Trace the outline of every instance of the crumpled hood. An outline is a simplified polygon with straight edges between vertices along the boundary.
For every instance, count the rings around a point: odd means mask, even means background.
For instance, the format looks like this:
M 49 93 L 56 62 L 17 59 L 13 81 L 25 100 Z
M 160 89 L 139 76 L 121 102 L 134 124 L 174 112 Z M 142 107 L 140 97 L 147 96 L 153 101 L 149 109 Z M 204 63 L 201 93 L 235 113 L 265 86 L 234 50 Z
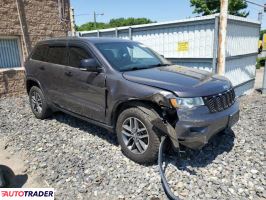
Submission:
M 207 96 L 217 94 L 225 91 L 231 88 L 231 84 L 229 80 L 222 76 L 214 75 L 211 73 L 206 71 L 175 65 L 170 66 L 153 68 L 149 69 L 139 70 L 124 72 L 123 75 L 124 78 L 130 81 L 150 86 L 155 87 L 174 92 L 177 95 L 181 97 L 192 97 Z

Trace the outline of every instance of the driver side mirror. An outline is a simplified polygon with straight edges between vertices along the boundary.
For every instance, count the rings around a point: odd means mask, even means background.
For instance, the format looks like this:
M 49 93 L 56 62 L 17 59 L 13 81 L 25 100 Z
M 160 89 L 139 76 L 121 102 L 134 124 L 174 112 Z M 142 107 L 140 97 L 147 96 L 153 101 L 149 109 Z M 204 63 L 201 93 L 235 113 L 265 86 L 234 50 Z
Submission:
M 98 63 L 94 58 L 89 58 L 91 59 L 85 59 L 81 60 L 80 65 L 80 70 L 84 71 L 95 72 L 101 72 L 101 69 Z

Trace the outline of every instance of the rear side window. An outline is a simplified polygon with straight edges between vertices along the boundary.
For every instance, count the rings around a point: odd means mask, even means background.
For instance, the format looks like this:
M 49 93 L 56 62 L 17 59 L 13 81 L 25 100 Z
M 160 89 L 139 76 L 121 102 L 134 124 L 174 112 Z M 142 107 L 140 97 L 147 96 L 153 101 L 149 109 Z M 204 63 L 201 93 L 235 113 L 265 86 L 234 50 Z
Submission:
M 92 58 L 92 57 L 85 49 L 78 47 L 69 47 L 69 64 L 70 66 L 78 68 L 80 65 L 81 60 L 86 59 Z
M 40 61 L 47 62 L 47 58 L 49 50 L 49 49 L 48 45 L 40 45 L 36 47 L 31 57 L 32 59 Z
M 33 53 L 31 58 L 35 60 L 46 62 L 63 65 L 67 65 L 68 64 L 67 55 L 67 48 L 64 46 L 56 46 L 40 45 L 39 47 L 38 45 Z
M 67 65 L 68 61 L 67 63 L 67 48 L 63 46 L 49 46 L 49 52 L 47 58 L 48 62 L 61 65 Z

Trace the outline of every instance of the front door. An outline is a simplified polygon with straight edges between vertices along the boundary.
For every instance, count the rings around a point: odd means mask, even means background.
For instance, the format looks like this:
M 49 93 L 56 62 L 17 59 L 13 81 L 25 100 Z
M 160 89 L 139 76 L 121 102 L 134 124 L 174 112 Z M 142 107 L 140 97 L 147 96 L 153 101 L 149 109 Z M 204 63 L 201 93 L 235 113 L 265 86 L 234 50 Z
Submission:
M 83 71 L 80 68 L 80 62 L 84 59 L 93 58 L 93 56 L 90 52 L 89 47 L 85 44 L 71 44 L 70 40 L 68 49 L 69 55 L 69 66 L 65 67 L 64 78 L 64 93 L 66 98 L 67 104 L 64 108 L 72 112 L 86 117 L 94 120 L 104 122 L 105 120 L 106 98 L 105 75 L 104 71 L 100 72 L 102 73 Z
M 60 105 L 64 103 L 64 95 L 63 91 L 64 85 L 62 84 L 64 77 L 64 70 L 68 62 L 67 55 L 67 49 L 66 44 L 59 44 L 55 45 L 49 45 L 49 50 L 47 58 L 48 63 L 46 63 L 46 65 L 42 69 L 44 73 L 45 85 L 47 87 L 48 93 L 53 103 L 57 105 Z

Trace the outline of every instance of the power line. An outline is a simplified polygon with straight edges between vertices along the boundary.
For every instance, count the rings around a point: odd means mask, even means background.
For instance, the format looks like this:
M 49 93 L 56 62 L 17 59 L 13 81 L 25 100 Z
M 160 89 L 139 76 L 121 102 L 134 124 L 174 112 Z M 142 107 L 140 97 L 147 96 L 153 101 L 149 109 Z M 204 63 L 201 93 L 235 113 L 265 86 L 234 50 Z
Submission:
M 94 15 L 92 14 L 79 14 L 77 15 L 74 16 L 83 16 Z
M 255 5 L 260 7 L 265 8 L 265 5 L 259 4 L 255 2 L 249 0 L 245 0 L 245 2 Z
M 262 5 L 255 2 L 249 0 L 245 0 L 246 2 L 252 4 L 256 6 L 264 8 L 262 9 L 264 10 L 259 10 L 258 15 L 258 22 L 259 20 L 261 24 L 262 23 L 263 13 L 263 11 L 266 12 L 266 4 Z
M 97 28 L 97 16 L 102 16 L 105 14 L 103 13 L 96 13 L 95 11 L 92 13 L 84 13 L 76 15 L 74 16 L 77 17 L 82 16 L 86 16 L 93 15 L 94 21 L 94 26 L 96 30 Z
M 249 9 L 250 9 L 260 12 L 263 10 L 261 9 L 256 6 L 252 4 L 250 4 L 248 8 Z
M 264 4 L 260 4 L 256 2 L 249 0 L 243 0 L 247 3 L 249 3 L 260 7 L 265 8 L 266 6 L 266 4 L 262 5 Z M 210 2 L 217 1 L 221 1 L 219 0 L 205 0 L 205 2 Z
M 93 13 L 89 14 L 88 12 L 87 14 L 85 13 L 83 14 L 79 14 L 74 16 L 93 16 L 95 14 Z M 102 14 L 96 14 L 99 15 L 104 15 L 104 13 L 100 13 Z

